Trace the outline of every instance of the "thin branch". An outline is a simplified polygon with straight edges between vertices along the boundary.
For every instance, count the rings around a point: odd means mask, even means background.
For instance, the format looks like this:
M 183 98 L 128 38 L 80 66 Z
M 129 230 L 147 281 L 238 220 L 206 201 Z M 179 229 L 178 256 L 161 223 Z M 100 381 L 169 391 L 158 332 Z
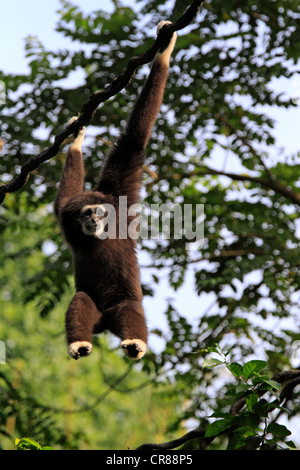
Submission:
M 224 430 L 220 431 L 217 435 L 210 438 L 205 438 L 206 430 L 201 428 L 193 430 L 184 435 L 180 438 L 167 442 L 158 444 L 154 443 L 145 443 L 134 450 L 169 450 L 177 448 L 186 442 L 196 438 L 200 439 L 200 447 L 203 446 L 205 440 L 207 445 L 220 435 L 229 434 L 237 428 L 235 424 Z M 280 395 L 281 402 L 287 395 L 285 391 L 288 387 L 288 396 L 292 391 L 300 382 L 300 370 L 291 370 L 289 371 L 282 371 L 272 377 L 272 379 L 282 385 L 282 391 Z M 242 409 L 246 402 L 245 396 L 232 405 L 230 412 L 235 416 Z M 265 390 L 260 390 L 260 396 L 267 392 Z
M 280 194 L 289 199 L 297 205 L 300 206 L 300 193 L 296 191 L 289 189 L 285 186 L 278 182 L 273 179 L 266 179 L 249 175 L 240 174 L 234 173 L 213 169 L 209 167 L 204 167 L 203 170 L 196 170 L 189 173 L 185 173 L 180 176 L 182 177 L 189 178 L 195 176 L 201 176 L 212 175 L 225 176 L 237 181 L 248 181 L 259 185 L 271 189 L 277 193 Z
M 162 450 L 173 449 L 177 448 L 181 445 L 190 440 L 197 438 L 203 438 L 205 435 L 205 429 L 198 428 L 189 432 L 181 437 L 177 439 L 167 442 L 159 444 L 153 443 L 147 443 L 142 445 L 135 449 L 136 450 L 153 450 L 157 449 Z
M 290 189 L 282 184 L 275 180 L 274 177 L 266 179 L 259 177 L 243 174 L 233 173 L 215 169 L 206 166 L 202 169 L 180 174 L 174 172 L 170 178 L 164 177 L 160 178 L 160 180 L 166 180 L 182 178 L 190 178 L 196 176 L 202 176 L 211 175 L 224 176 L 236 181 L 247 181 L 272 190 L 277 193 L 280 194 L 290 200 L 297 205 L 300 206 L 300 192 Z M 154 178 L 151 182 L 146 184 L 146 188 L 152 186 L 155 181 Z
M 90 411 L 96 408 L 100 403 L 104 401 L 109 394 L 113 392 L 120 383 L 128 376 L 132 369 L 131 363 L 125 372 L 125 373 L 115 379 L 113 383 L 109 384 L 109 385 L 103 393 L 97 397 L 93 404 L 87 404 L 78 408 L 68 409 L 62 408 L 58 408 L 45 405 L 37 400 L 32 398 L 36 407 L 42 409 L 46 411 L 50 411 L 54 413 L 60 413 L 68 415 L 69 414 L 75 414 Z
M 145 268 L 149 269 L 154 268 L 158 269 L 169 268 L 174 267 L 174 265 L 179 266 L 183 266 L 202 262 L 206 261 L 211 262 L 218 262 L 225 258 L 231 258 L 235 257 L 246 256 L 250 254 L 257 255 L 261 255 L 265 254 L 265 250 L 258 248 L 253 247 L 248 249 L 228 250 L 223 250 L 218 254 L 213 254 L 194 259 L 186 259 L 182 261 L 176 260 L 172 260 L 172 264 L 156 264 L 140 265 L 141 268 Z
M 88 101 L 83 107 L 78 120 L 56 135 L 53 145 L 52 145 L 39 154 L 33 157 L 23 165 L 18 176 L 12 181 L 4 185 L 0 186 L 0 205 L 4 200 L 7 193 L 15 192 L 23 187 L 27 182 L 32 171 L 38 168 L 38 166 L 56 155 L 59 151 L 60 147 L 67 137 L 78 132 L 80 128 L 87 125 L 93 117 L 99 105 L 118 93 L 128 85 L 134 76 L 138 67 L 151 62 L 154 58 L 157 52 L 169 39 L 174 32 L 183 29 L 191 23 L 197 15 L 201 5 L 204 0 L 194 0 L 190 6 L 182 16 L 175 22 L 162 28 L 153 44 L 144 54 L 130 59 L 124 72 L 119 76 L 113 80 L 111 84 L 102 91 L 93 93 Z
M 234 134 L 246 145 L 247 145 L 251 152 L 259 161 L 265 170 L 267 174 L 269 179 L 273 181 L 274 177 L 269 169 L 263 160 L 263 159 L 255 150 L 253 146 L 249 141 L 247 138 L 240 134 L 236 128 L 228 121 L 224 115 L 218 114 L 217 113 L 216 118 L 221 120 L 226 127 Z
M 245 175 L 241 175 L 233 173 L 221 172 L 217 172 L 211 169 L 211 174 L 217 174 L 223 175 L 235 180 L 242 181 L 247 181 L 255 183 L 261 186 L 266 187 L 283 196 L 290 200 L 297 205 L 300 206 L 300 193 L 296 191 L 289 189 L 277 181 L 273 179 L 269 179 L 267 180 L 262 178 Z
M 152 182 L 158 180 L 158 174 L 150 169 L 145 163 L 142 167 L 143 170 L 152 178 Z

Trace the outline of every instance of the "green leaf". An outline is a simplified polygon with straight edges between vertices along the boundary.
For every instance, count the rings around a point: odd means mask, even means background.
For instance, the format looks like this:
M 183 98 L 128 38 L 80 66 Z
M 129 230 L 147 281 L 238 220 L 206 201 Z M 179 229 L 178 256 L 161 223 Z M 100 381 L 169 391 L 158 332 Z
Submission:
M 267 431 L 275 436 L 282 438 L 287 437 L 285 436 L 291 435 L 291 433 L 286 427 L 286 426 L 276 423 L 270 423 L 268 427 L 267 426 Z
M 243 445 L 243 450 L 254 450 L 258 449 L 261 443 L 261 437 L 259 436 L 254 435 L 246 438 L 246 441 L 244 447 Z
M 286 441 L 285 444 L 289 447 L 293 449 L 296 449 L 296 446 L 293 441 L 289 440 L 290 441 Z
M 250 412 L 253 412 L 253 406 L 257 403 L 258 399 L 258 395 L 254 393 L 250 394 L 251 395 L 246 396 L 246 403 L 247 407 Z
M 243 377 L 247 380 L 251 377 L 257 373 L 258 373 L 267 366 L 267 362 L 266 361 L 258 360 L 252 360 L 248 362 L 243 366 Z
M 205 437 L 212 437 L 217 435 L 230 427 L 231 427 L 234 417 L 231 418 L 233 419 L 227 418 L 219 420 L 218 420 L 210 424 L 209 425 L 206 430 Z
M 41 450 L 42 448 L 39 443 L 29 438 L 24 438 L 20 439 L 16 439 L 15 442 L 16 447 L 17 445 L 18 450 Z
M 263 381 L 278 391 L 282 390 L 281 389 L 281 385 L 277 382 L 271 379 L 264 379 Z
M 205 368 L 213 368 L 217 366 L 222 365 L 225 363 L 215 358 L 209 357 L 205 359 L 204 358 L 202 367 Z
M 234 375 L 238 378 L 239 377 L 242 375 L 243 371 L 243 366 L 240 364 L 236 362 L 234 362 L 232 363 L 227 365 L 228 370 Z

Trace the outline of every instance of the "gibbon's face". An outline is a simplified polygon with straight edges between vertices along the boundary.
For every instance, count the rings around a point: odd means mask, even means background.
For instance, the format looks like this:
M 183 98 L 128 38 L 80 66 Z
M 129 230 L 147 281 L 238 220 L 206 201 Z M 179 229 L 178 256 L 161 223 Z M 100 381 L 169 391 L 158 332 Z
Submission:
M 105 225 L 103 220 L 107 215 L 107 211 L 104 206 L 105 205 L 99 204 L 92 205 L 87 205 L 83 207 L 80 213 L 79 217 L 79 221 L 81 225 L 83 233 L 88 236 L 99 237 L 103 233 Z

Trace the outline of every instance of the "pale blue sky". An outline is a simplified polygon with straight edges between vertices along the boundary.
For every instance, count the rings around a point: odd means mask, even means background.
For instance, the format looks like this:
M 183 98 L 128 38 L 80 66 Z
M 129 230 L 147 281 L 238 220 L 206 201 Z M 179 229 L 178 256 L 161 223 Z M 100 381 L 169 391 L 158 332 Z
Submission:
M 60 33 L 55 32 L 55 27 L 59 17 L 56 12 L 61 8 L 61 4 L 59 0 L 48 0 L 44 1 L 34 0 L 10 0 L 6 2 L 1 0 L 1 19 L 0 42 L 0 69 L 7 72 L 18 73 L 23 73 L 27 71 L 24 49 L 24 38 L 29 35 L 32 36 L 38 36 L 47 49 L 52 50 L 57 48 L 72 47 L 72 43 Z M 111 10 L 113 5 L 111 0 L 76 0 L 72 3 L 79 6 L 87 12 L 100 9 Z

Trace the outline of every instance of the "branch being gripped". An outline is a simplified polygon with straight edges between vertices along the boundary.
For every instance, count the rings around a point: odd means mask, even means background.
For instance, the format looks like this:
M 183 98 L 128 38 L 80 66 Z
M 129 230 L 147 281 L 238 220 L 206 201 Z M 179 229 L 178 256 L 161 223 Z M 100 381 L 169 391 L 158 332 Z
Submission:
M 129 60 L 125 70 L 122 74 L 113 80 L 111 84 L 102 91 L 93 93 L 87 103 L 82 107 L 81 114 L 78 119 L 65 129 L 55 136 L 54 143 L 41 153 L 28 160 L 22 167 L 18 176 L 13 180 L 6 184 L 0 186 L 0 204 L 2 204 L 5 198 L 7 193 L 15 192 L 22 188 L 27 182 L 32 171 L 38 168 L 38 166 L 56 155 L 65 139 L 69 136 L 76 133 L 82 127 L 87 125 L 93 117 L 99 105 L 118 93 L 128 85 L 132 79 L 138 67 L 151 62 L 157 52 L 167 41 L 174 32 L 183 29 L 187 26 L 195 19 L 204 0 L 194 0 L 190 6 L 182 16 L 175 22 L 164 26 L 160 31 L 152 46 L 142 55 L 134 57 Z

